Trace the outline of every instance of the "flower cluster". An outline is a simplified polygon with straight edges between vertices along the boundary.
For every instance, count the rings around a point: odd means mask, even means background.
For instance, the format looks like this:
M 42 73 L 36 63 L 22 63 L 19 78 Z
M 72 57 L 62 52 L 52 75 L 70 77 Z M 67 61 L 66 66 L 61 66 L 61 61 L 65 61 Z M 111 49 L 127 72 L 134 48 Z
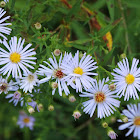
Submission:
M 97 63 L 90 54 L 84 53 L 81 57 L 78 49 L 74 54 L 71 52 L 66 52 L 62 53 L 59 49 L 54 50 L 51 57 L 47 59 L 45 58 L 38 63 L 36 53 L 31 43 L 26 43 L 25 39 L 19 38 L 15 36 L 11 38 L 8 43 L 6 35 L 10 35 L 11 30 L 8 26 L 12 24 L 4 21 L 10 18 L 10 16 L 3 17 L 6 12 L 0 7 L 0 41 L 1 45 L 0 50 L 0 94 L 5 93 L 6 95 L 6 99 L 10 98 L 9 102 L 13 102 L 15 107 L 20 101 L 20 105 L 26 107 L 29 113 L 42 110 L 43 106 L 42 104 L 37 104 L 40 102 L 35 98 L 35 94 L 40 93 L 44 96 L 41 92 L 39 87 L 44 84 L 48 88 L 51 84 L 52 94 L 53 96 L 56 92 L 62 97 L 64 92 L 67 97 L 69 94 L 69 100 L 71 103 L 80 101 L 75 99 L 75 97 L 71 91 L 75 91 L 76 97 L 78 94 L 81 99 L 79 105 L 73 113 L 75 120 L 81 118 L 81 112 L 77 109 L 80 105 L 80 109 L 91 117 L 97 112 L 97 118 L 104 119 L 110 116 L 116 112 L 120 106 L 121 102 L 120 98 L 124 97 L 124 101 L 129 101 L 130 97 L 134 100 L 139 99 L 140 85 L 140 68 L 138 68 L 139 60 L 133 57 L 131 69 L 127 58 L 125 58 L 121 61 L 118 64 L 111 74 L 110 79 L 109 77 L 101 79 L 100 78 L 97 73 L 98 69 Z M 140 134 L 138 133 L 140 130 L 140 103 L 137 105 L 128 105 L 128 110 L 124 109 L 122 114 L 119 114 L 121 119 L 117 121 L 126 123 L 119 127 L 119 130 L 124 130 L 122 129 L 128 128 L 129 130 L 126 136 L 130 135 L 134 130 L 134 137 L 138 137 L 140 140 Z M 21 113 L 17 123 L 21 128 L 28 127 L 32 130 L 35 121 L 34 117 L 29 116 L 25 113 Z M 108 129 L 108 136 L 112 139 L 116 139 L 117 134 L 111 129 L 109 127 L 107 123 L 104 123 L 103 127 Z M 55 106 L 51 105 L 48 108 L 49 111 L 53 111 Z M 8 3 L 8 0 L 4 1 Z

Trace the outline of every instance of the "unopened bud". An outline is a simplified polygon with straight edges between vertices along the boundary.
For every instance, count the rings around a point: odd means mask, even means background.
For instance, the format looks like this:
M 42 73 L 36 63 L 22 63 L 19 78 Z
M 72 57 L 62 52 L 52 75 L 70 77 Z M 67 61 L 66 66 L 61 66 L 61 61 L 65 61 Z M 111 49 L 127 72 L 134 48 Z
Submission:
M 48 110 L 50 111 L 54 111 L 54 106 L 53 105 L 49 105 Z
M 36 29 L 39 29 L 37 30 L 41 29 L 41 24 L 38 22 L 34 24 Z
M 35 112 L 34 108 L 32 106 L 28 106 L 28 108 L 27 108 L 29 113 L 31 114 Z
M 75 102 L 76 100 L 76 98 L 72 95 L 69 96 L 69 101 L 71 102 Z
M 111 117 L 111 122 L 114 123 L 116 122 L 116 117 L 114 116 Z
M 113 83 L 109 85 L 109 89 L 112 91 L 116 89 L 116 85 Z
M 78 119 L 79 119 L 79 118 L 81 115 L 82 114 L 78 111 L 74 111 L 72 116 L 73 116 L 75 120 Z
M 58 83 L 54 82 L 52 82 L 51 87 L 54 89 L 58 87 Z
M 82 58 L 84 54 L 81 52 L 80 51 L 79 55 L 80 60 Z
M 27 98 L 27 102 L 32 102 L 32 99 L 31 98 Z
M 6 5 L 7 4 L 3 1 L 0 2 L 0 7 L 5 7 Z
M 59 49 L 55 49 L 54 51 L 54 55 L 57 56 L 59 56 L 61 52 Z
M 108 123 L 107 122 L 103 122 L 102 125 L 103 128 L 107 128 L 108 127 Z
M 117 135 L 118 136 L 113 130 L 109 130 L 108 132 L 108 136 L 112 139 L 116 139 Z
M 126 116 L 122 116 L 121 119 L 124 123 L 127 123 L 128 122 L 128 118 Z
M 43 104 L 39 104 L 38 107 L 39 111 L 43 111 Z
M 126 58 L 126 54 L 124 53 L 119 56 L 123 59 Z

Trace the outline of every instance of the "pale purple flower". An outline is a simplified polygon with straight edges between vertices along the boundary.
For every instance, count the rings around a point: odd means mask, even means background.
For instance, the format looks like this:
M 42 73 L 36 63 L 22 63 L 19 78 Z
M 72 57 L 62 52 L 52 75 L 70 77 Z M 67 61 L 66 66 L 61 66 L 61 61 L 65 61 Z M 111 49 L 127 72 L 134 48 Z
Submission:
M 16 91 L 16 92 L 12 94 L 8 94 L 5 98 L 13 98 L 9 100 L 9 104 L 11 102 L 13 102 L 14 106 L 16 106 L 20 100 L 21 104 L 22 107 L 23 105 L 23 101 L 24 103 L 23 98 L 22 96 L 21 98 L 21 93 L 18 91 Z
M 28 114 L 22 113 L 24 114 L 20 114 L 18 120 L 17 124 L 18 124 L 20 128 L 27 127 L 29 127 L 30 130 L 33 130 L 34 122 L 35 122 L 35 118 L 31 116 L 26 115 Z

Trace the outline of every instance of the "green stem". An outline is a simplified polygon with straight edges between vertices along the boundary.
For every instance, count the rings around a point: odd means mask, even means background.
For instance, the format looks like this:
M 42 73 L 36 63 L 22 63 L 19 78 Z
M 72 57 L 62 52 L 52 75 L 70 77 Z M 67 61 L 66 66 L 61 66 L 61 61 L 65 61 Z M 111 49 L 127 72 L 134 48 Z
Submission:
M 131 53 L 132 53 L 129 41 L 128 31 L 126 21 L 124 14 L 124 9 L 122 5 L 121 0 L 118 0 L 119 7 L 121 12 L 122 19 L 125 32 L 125 36 L 126 44 L 124 51 L 125 55 L 127 51 L 128 48 L 128 52 Z

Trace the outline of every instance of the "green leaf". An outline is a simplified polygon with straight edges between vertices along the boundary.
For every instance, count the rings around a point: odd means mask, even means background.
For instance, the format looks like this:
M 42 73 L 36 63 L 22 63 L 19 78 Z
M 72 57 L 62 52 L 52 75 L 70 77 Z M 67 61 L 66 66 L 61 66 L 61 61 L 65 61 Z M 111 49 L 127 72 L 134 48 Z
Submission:
M 104 61 L 102 62 L 103 64 L 101 65 L 106 65 L 107 63 L 111 58 L 113 54 L 114 48 L 104 57 Z
M 128 7 L 133 8 L 140 8 L 140 0 L 126 0 L 122 2 L 128 6 Z
M 77 12 L 80 11 L 81 7 L 80 7 L 82 0 L 78 0 L 75 5 L 71 8 L 67 16 L 68 16 L 68 21 L 70 17 L 74 15 L 76 15 Z
M 80 50 L 87 51 L 89 47 L 90 46 L 85 46 L 77 44 L 71 43 L 69 43 L 71 46 Z
M 108 25 L 103 28 L 103 26 L 101 29 L 98 33 L 100 37 L 104 36 L 107 32 L 111 31 L 122 19 L 121 17 L 120 19 L 118 19 L 112 23 Z
M 111 20 L 112 23 L 114 20 L 114 0 L 106 0 L 107 5 L 109 12 Z

